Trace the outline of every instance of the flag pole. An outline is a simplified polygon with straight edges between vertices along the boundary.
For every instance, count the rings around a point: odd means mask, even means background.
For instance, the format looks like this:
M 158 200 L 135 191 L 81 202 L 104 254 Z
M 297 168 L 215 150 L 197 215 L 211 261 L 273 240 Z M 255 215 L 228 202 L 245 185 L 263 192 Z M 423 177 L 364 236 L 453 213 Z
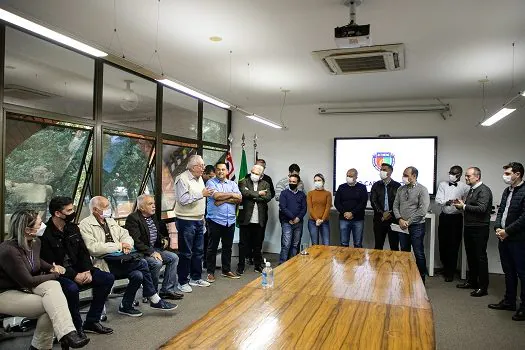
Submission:
M 258 138 L 256 132 L 253 137 L 254 156 L 254 164 L 256 163 L 258 159 L 257 144 L 257 140 Z

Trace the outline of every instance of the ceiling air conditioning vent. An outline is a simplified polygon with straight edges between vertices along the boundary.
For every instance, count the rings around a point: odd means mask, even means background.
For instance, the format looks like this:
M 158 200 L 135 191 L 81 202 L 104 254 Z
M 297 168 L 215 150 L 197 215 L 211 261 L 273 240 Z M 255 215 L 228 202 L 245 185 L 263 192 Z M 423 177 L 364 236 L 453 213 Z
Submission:
M 367 47 L 340 49 L 315 51 L 311 54 L 317 59 L 320 60 L 330 73 L 335 75 L 363 73 L 393 71 L 404 69 L 404 44 L 390 44 L 392 45 L 371 46 Z
M 46 99 L 55 97 L 59 96 L 45 91 L 38 90 L 23 86 L 12 84 L 7 84 L 4 89 L 4 97 L 17 99 L 22 100 L 33 100 Z

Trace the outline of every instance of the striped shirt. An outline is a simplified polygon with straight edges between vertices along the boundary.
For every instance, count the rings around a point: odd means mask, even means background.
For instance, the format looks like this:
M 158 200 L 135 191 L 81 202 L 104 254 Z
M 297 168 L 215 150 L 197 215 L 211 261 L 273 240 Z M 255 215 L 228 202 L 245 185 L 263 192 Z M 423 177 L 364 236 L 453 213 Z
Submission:
M 150 239 L 150 246 L 153 247 L 154 247 L 157 239 L 157 228 L 152 218 L 153 217 L 145 217 L 145 220 L 148 227 Z

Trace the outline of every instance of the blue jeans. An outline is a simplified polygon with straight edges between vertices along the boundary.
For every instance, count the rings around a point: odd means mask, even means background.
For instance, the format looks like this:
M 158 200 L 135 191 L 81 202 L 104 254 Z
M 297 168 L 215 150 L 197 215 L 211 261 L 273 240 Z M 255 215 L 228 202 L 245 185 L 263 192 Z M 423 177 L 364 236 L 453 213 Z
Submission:
M 402 251 L 411 252 L 411 247 L 413 248 L 417 266 L 420 274 L 424 282 L 427 273 L 425 253 L 424 250 L 424 239 L 426 228 L 425 223 L 420 223 L 418 224 L 413 224 L 408 227 L 409 234 L 399 233 L 400 247 Z
M 178 265 L 178 276 L 179 284 L 183 285 L 189 282 L 189 276 L 193 280 L 199 280 L 202 276 L 202 264 L 204 244 L 204 224 L 203 220 L 191 220 L 177 219 L 176 224 L 178 231 L 179 262 Z
M 302 234 L 303 222 L 301 221 L 296 224 L 290 224 L 286 222 L 281 223 L 282 228 L 281 247 L 280 258 L 279 263 L 283 263 L 293 256 L 297 255 L 297 248 L 300 243 L 300 239 Z
M 86 323 L 95 323 L 100 322 L 101 315 L 103 310 L 106 299 L 110 292 L 114 282 L 115 278 L 111 273 L 105 272 L 95 268 L 96 269 L 91 270 L 92 280 L 90 284 L 80 286 L 74 281 L 64 277 L 59 277 L 58 281 L 61 285 L 62 289 L 67 301 L 74 325 L 77 331 L 82 329 L 82 319 L 80 313 L 79 293 L 81 288 L 83 289 L 92 288 L 92 299 L 89 310 L 86 316 Z
M 312 245 L 316 245 L 319 244 L 319 234 L 321 237 L 321 245 L 329 245 L 330 230 L 329 221 L 323 221 L 320 226 L 316 226 L 315 220 L 309 219 L 308 223 L 308 227 L 310 234 Z
M 160 292 L 162 293 L 175 292 L 175 288 L 177 284 L 177 268 L 179 260 L 178 256 L 173 252 L 157 249 L 154 250 L 161 255 L 162 261 L 160 261 L 150 256 L 145 257 L 149 267 L 153 284 L 156 290 L 158 290 L 159 279 L 160 271 L 163 265 L 165 265 L 165 271 L 162 286 Z
M 353 240 L 353 244 L 354 248 L 362 248 L 363 232 L 364 224 L 364 220 L 360 220 L 356 221 L 352 220 L 340 219 L 339 223 L 340 229 L 340 234 L 341 246 L 348 247 L 350 240 L 350 233 L 352 233 Z
M 510 241 L 507 239 L 499 242 L 498 245 L 501 261 L 502 268 L 505 275 L 505 286 L 506 284 L 505 300 L 511 303 L 515 303 L 516 299 L 518 284 L 518 278 L 521 282 L 521 292 L 520 296 L 521 302 L 520 309 L 525 309 L 525 241 Z
M 157 293 L 155 288 L 154 288 L 148 264 L 145 259 L 140 259 L 129 262 L 122 263 L 118 262 L 107 262 L 111 273 L 114 274 L 116 279 L 128 278 L 129 282 L 122 299 L 122 306 L 128 309 L 132 307 L 136 293 L 142 284 L 143 288 L 143 296 L 149 298 Z

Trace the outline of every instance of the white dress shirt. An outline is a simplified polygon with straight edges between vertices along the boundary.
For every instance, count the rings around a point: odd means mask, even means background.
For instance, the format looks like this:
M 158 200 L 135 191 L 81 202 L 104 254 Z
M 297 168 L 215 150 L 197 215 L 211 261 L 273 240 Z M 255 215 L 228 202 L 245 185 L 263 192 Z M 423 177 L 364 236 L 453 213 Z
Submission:
M 441 207 L 442 212 L 445 214 L 459 214 L 460 212 L 455 206 L 451 205 L 445 205 L 447 201 L 457 199 L 465 200 L 468 193 L 471 188 L 463 182 L 460 181 L 456 182 L 457 186 L 451 185 L 449 181 L 444 181 L 439 184 L 435 200 Z

